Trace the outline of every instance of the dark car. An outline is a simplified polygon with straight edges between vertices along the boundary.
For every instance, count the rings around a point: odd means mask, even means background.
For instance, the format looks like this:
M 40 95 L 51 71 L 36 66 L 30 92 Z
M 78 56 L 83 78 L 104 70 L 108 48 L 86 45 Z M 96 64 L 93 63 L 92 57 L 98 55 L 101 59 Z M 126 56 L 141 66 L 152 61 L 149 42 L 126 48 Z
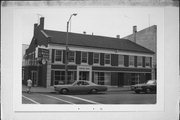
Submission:
M 73 93 L 95 93 L 105 91 L 107 91 L 107 86 L 103 85 L 98 85 L 89 81 L 79 80 L 75 81 L 73 84 L 67 85 L 54 85 L 54 90 L 62 94 Z
M 131 86 L 131 90 L 135 91 L 137 93 L 143 92 L 146 93 L 156 93 L 156 80 L 151 80 L 147 81 L 147 83 L 133 85 Z

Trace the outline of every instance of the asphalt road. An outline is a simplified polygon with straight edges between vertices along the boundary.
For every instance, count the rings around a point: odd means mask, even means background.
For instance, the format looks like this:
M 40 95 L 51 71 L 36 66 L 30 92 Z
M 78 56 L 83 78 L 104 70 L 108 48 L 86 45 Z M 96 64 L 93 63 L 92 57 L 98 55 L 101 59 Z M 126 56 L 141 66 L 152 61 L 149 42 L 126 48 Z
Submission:
M 27 93 L 23 93 L 22 98 L 22 103 L 25 104 L 155 104 L 156 102 L 156 94 L 137 94 L 132 91 L 122 91 L 118 92 L 109 92 L 93 94 L 71 94 L 65 95 L 54 93 L 33 93 L 29 94 Z

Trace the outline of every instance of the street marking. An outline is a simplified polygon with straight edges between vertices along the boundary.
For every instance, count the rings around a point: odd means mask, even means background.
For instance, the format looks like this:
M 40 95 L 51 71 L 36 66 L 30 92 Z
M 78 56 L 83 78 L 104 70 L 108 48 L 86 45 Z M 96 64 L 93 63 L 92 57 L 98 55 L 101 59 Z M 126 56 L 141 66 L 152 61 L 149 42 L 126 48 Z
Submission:
M 62 95 L 64 96 L 76 99 L 84 101 L 95 104 L 102 104 L 94 101 L 93 101 L 85 99 L 82 98 L 69 95 Z
M 21 96 L 24 97 L 26 99 L 27 99 L 32 102 L 36 104 L 40 104 L 40 103 L 33 100 L 23 95 Z
M 61 99 L 53 96 L 47 95 L 45 95 L 41 94 L 41 95 L 49 97 L 57 100 L 65 102 L 70 104 L 74 104 L 74 103 Z

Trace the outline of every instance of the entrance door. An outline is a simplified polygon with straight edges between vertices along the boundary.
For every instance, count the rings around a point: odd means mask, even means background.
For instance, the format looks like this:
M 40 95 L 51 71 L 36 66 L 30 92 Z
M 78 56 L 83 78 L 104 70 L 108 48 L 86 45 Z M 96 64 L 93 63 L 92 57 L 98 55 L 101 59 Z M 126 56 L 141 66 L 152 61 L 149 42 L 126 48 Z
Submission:
M 31 78 L 33 82 L 34 87 L 35 86 L 38 86 L 38 75 L 37 71 L 31 71 Z
M 84 80 L 89 81 L 89 71 L 79 71 L 79 80 Z

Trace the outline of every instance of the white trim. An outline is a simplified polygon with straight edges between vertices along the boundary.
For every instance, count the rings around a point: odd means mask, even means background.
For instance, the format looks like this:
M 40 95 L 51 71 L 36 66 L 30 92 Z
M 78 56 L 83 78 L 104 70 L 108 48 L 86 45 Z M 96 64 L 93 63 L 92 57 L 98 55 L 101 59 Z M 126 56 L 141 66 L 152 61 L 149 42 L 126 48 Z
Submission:
M 124 62 L 124 58 L 125 60 L 124 55 L 119 54 L 118 57 L 118 66 L 121 67 L 125 67 Z M 119 64 L 119 56 L 123 56 L 123 65 L 121 64 Z
M 141 56 L 137 56 L 137 67 L 139 68 L 143 67 L 143 57 Z M 141 58 L 141 62 L 140 60 L 141 64 L 142 65 L 138 65 L 138 58 Z
M 105 53 L 104 55 L 104 66 L 111 66 L 111 58 L 111 54 Z M 107 64 L 105 62 L 106 61 L 105 57 L 106 59 L 105 55 L 110 55 L 110 60 L 109 58 L 110 62 L 109 64 Z
M 153 57 L 153 54 L 144 53 L 132 52 L 131 50 L 131 52 L 116 50 L 109 49 L 97 48 L 89 47 L 75 46 L 70 45 L 68 46 L 70 50 L 74 51 L 78 51 L 91 52 L 105 53 L 110 54 L 118 54 L 127 55 L 138 56 L 142 56 Z M 54 44 L 50 44 L 47 46 L 51 49 L 64 49 L 64 50 L 66 49 L 65 46 L 66 45 Z
M 68 65 L 75 65 L 76 61 L 76 51 L 69 51 L 74 53 L 74 62 L 69 62 L 69 56 L 68 59 Z
M 50 37 L 42 30 L 39 30 L 42 32 L 40 33 L 44 33 L 43 34 L 46 38 Z
M 93 65 L 100 65 L 100 53 L 97 52 L 93 52 Z M 94 57 L 95 59 L 94 54 L 99 54 L 98 62 L 99 61 L 98 63 L 94 63 Z
M 132 71 L 111 71 L 99 70 L 92 70 L 92 72 L 115 72 L 128 73 L 151 73 L 151 71 L 149 72 L 144 72 Z
M 135 56 L 129 56 L 129 63 L 128 61 L 129 65 L 128 67 L 133 68 L 135 67 Z M 130 57 L 133 57 L 134 58 L 133 61 L 134 64 L 132 65 L 130 65 Z
M 57 64 L 62 64 L 63 62 L 63 50 L 61 49 L 55 49 L 54 52 L 54 63 Z M 56 61 L 56 52 L 57 50 L 61 50 L 61 61 Z
M 81 65 L 88 65 L 88 64 L 89 60 L 88 62 L 89 56 L 88 52 L 81 51 Z M 82 62 L 82 53 L 87 53 L 87 62 L 85 63 Z

